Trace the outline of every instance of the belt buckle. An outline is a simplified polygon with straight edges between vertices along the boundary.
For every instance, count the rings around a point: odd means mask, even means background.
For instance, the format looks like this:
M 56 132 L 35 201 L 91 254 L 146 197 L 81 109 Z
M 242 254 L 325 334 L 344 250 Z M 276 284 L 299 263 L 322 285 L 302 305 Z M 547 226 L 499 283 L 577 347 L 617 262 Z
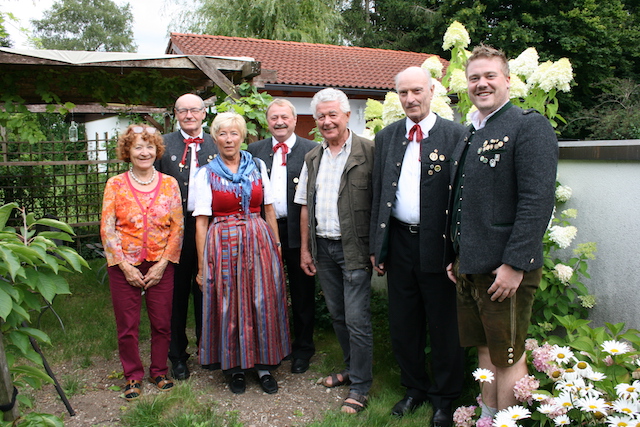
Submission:
M 407 227 L 409 232 L 412 234 L 418 234 L 419 230 L 419 225 L 409 224 Z

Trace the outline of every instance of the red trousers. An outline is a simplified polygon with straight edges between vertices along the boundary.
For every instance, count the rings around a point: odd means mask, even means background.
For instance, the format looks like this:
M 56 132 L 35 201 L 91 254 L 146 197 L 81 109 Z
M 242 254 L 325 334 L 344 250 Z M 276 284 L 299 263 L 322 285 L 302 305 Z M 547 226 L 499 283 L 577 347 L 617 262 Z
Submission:
M 144 370 L 139 351 L 139 328 L 142 299 L 142 289 L 129 285 L 125 278 L 124 274 L 118 266 L 113 266 L 108 268 L 110 287 L 117 328 L 119 354 L 126 380 L 142 380 L 144 376 Z M 147 289 L 144 296 L 151 329 L 151 364 L 149 368 L 149 375 L 154 378 L 160 375 L 166 375 L 168 370 L 167 358 L 171 337 L 171 320 L 174 279 L 174 264 L 168 263 L 162 278 L 158 284 Z M 137 267 L 144 275 L 154 263 L 146 261 Z

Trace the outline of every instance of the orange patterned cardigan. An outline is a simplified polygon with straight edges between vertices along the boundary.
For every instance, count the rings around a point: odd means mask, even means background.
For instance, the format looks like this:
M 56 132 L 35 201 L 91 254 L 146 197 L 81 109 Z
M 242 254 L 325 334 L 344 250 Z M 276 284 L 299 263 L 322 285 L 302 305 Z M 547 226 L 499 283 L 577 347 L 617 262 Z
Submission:
M 134 189 L 131 183 L 127 172 L 108 179 L 104 192 L 101 223 L 101 237 L 108 266 L 116 265 L 126 260 L 133 265 L 138 265 L 145 261 L 159 261 L 163 258 L 178 264 L 182 245 L 184 227 L 183 214 L 178 183 L 172 176 L 158 173 L 160 178 L 155 188 L 148 192 L 142 192 Z

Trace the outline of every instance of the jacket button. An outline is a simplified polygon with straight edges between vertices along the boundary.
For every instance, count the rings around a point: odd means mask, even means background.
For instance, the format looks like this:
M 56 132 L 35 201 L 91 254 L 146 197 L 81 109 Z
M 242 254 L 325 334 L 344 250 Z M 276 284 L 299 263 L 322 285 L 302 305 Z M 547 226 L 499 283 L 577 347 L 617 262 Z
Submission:
M 392 207 L 392 203 L 390 202 L 388 202 L 386 203 L 387 207 Z
M 393 187 L 397 187 L 397 182 L 393 182 L 392 185 Z
M 386 228 L 386 224 L 385 223 L 381 223 L 380 226 L 381 230 L 382 229 Z

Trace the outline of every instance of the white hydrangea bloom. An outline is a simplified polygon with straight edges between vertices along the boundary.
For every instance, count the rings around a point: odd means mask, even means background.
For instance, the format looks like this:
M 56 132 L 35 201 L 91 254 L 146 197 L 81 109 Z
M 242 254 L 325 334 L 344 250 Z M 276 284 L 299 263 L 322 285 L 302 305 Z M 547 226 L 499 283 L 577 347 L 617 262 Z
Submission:
M 360 136 L 367 139 L 372 140 L 375 138 L 375 134 L 373 133 L 372 129 L 368 128 L 365 128 L 363 132 L 358 136 Z
M 454 47 L 461 47 L 466 48 L 470 43 L 470 38 L 468 33 L 466 29 L 462 24 L 455 20 L 449 27 L 446 31 L 443 38 L 443 50 L 448 50 Z
M 534 47 L 530 47 L 524 51 L 515 59 L 510 60 L 509 63 L 510 72 L 519 76 L 523 76 L 526 80 L 535 72 L 538 66 L 539 55 Z
M 434 87 L 433 94 L 433 98 L 442 97 L 446 97 L 447 99 L 443 101 L 450 104 L 450 100 L 447 95 L 447 90 L 442 84 L 439 80 L 433 79 L 432 78 L 432 82 Z
M 467 84 L 467 80 L 466 75 L 464 70 L 460 69 L 456 69 L 452 72 L 451 76 L 450 83 L 449 81 L 450 90 L 457 93 L 466 92 L 468 87 Z
M 442 78 L 443 74 L 443 66 L 438 56 L 432 55 L 424 61 L 421 67 L 430 71 L 432 77 L 438 79 Z
M 570 83 L 573 79 L 573 72 L 572 67 L 570 61 L 566 58 L 562 58 L 554 63 L 553 64 L 549 71 L 554 78 L 555 86 L 558 90 L 565 92 L 570 92 Z
M 476 111 L 477 111 L 477 107 L 474 105 L 472 105 L 472 106 L 468 112 L 465 119 L 465 123 L 466 125 L 470 125 L 472 121 L 471 118 L 472 114 Z
M 573 79 L 573 72 L 571 64 L 567 58 L 563 58 L 554 63 L 550 61 L 540 64 L 536 71 L 527 79 L 527 83 L 531 86 L 538 85 L 544 92 L 549 92 L 553 89 L 555 89 L 566 92 L 570 92 L 570 83 Z
M 526 83 L 522 81 L 518 75 L 512 73 L 510 77 L 510 98 L 525 98 L 528 93 L 528 87 Z
M 566 202 L 571 198 L 572 194 L 572 190 L 569 186 L 559 185 L 556 189 L 555 193 L 555 197 L 558 202 L 562 202 L 562 203 Z
M 563 249 L 568 247 L 576 236 L 577 232 L 577 228 L 574 226 L 566 226 L 566 227 L 555 225 L 550 228 L 549 233 L 549 237 L 553 242 L 557 243 L 559 247 Z
M 571 219 L 577 218 L 578 213 L 577 209 L 566 209 L 562 211 L 562 213 L 563 217 L 568 218 L 573 218 Z
M 555 265 L 553 272 L 554 276 L 558 278 L 563 284 L 568 285 L 573 275 L 573 269 L 569 266 L 560 263 Z
M 450 101 L 448 97 L 444 97 L 434 97 L 431 102 L 431 111 L 432 111 L 441 117 L 445 119 L 453 121 L 454 119 L 454 115 L 453 111 L 447 102 Z
M 383 104 L 382 119 L 384 126 L 387 126 L 396 121 L 400 119 L 405 117 L 405 113 L 403 109 L 397 93 L 393 92 L 388 92 L 385 97 L 385 100 Z

